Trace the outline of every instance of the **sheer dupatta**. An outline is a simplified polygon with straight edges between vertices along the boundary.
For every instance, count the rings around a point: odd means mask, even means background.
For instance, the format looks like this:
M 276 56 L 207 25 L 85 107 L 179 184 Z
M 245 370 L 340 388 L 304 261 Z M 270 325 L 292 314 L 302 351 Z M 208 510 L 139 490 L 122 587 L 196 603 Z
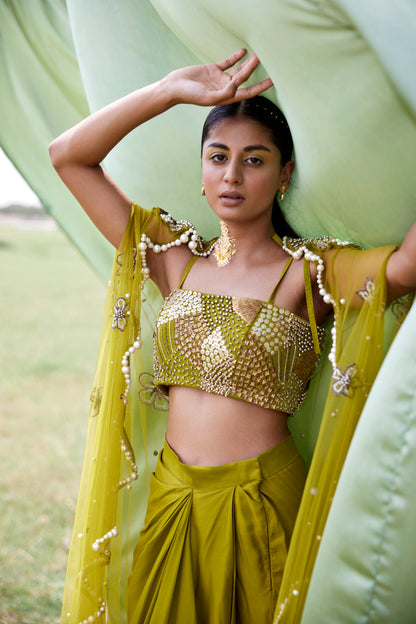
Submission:
M 131 566 L 131 553 L 138 538 L 148 493 L 148 479 L 164 440 L 167 403 L 152 384 L 151 363 L 152 330 L 161 296 L 147 279 L 149 274 L 146 260 L 148 249 L 161 254 L 173 245 L 188 244 L 193 253 L 204 254 L 206 248 L 190 223 L 185 221 L 175 222 L 170 215 L 159 209 L 145 210 L 133 203 L 131 216 L 119 249 L 115 254 L 104 313 L 104 319 L 90 408 L 86 450 L 69 558 L 61 621 L 69 624 L 123 621 L 126 607 L 126 585 Z M 151 428 L 146 425 L 151 420 Z M 136 462 L 133 445 L 137 455 Z
M 385 296 L 385 269 L 388 258 L 396 247 L 390 246 L 364 251 L 350 248 L 329 250 L 324 253 L 311 242 L 306 247 L 305 254 L 311 254 L 318 267 L 324 257 L 324 268 L 322 272 L 321 293 L 334 307 L 334 320 L 330 358 L 333 370 L 320 430 L 290 547 L 273 623 L 293 624 L 300 622 L 310 580 L 326 521 L 349 446 L 362 410 L 383 359 Z M 292 253 L 296 253 L 297 244 L 289 240 L 286 245 Z

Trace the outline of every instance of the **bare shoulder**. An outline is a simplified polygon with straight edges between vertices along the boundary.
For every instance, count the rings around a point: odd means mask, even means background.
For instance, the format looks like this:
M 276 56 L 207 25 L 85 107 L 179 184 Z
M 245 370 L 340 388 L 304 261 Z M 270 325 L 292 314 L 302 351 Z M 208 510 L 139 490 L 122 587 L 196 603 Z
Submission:
M 163 297 L 168 296 L 177 286 L 189 261 L 194 256 L 186 245 L 176 247 L 172 247 L 163 253 L 156 254 L 149 250 L 148 255 L 148 262 L 150 270 L 150 274 L 152 279 L 158 287 Z

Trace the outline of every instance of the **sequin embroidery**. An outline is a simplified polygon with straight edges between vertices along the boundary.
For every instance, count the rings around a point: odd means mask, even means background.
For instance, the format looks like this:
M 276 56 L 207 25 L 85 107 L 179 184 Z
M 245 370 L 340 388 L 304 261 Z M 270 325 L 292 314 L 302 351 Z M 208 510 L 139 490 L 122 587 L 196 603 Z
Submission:
M 271 304 L 251 299 L 209 294 L 179 289 L 167 297 L 156 324 L 154 339 L 154 365 L 156 386 L 167 394 L 169 385 L 182 385 L 200 388 L 206 391 L 247 401 L 268 408 L 293 413 L 301 404 L 318 359 L 315 351 L 309 322 L 295 314 Z M 318 327 L 319 342 L 323 345 L 325 331 Z

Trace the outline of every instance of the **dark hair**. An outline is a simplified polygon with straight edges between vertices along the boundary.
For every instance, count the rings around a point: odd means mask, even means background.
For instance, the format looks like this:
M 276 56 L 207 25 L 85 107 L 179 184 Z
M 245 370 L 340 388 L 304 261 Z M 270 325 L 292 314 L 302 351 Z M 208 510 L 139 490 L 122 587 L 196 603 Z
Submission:
M 270 131 L 271 136 L 274 143 L 281 153 L 281 163 L 283 167 L 291 159 L 293 150 L 293 141 L 290 129 L 286 119 L 281 110 L 272 102 L 263 96 L 258 95 L 252 98 L 229 104 L 214 107 L 207 116 L 203 127 L 201 143 L 201 150 L 212 128 L 217 124 L 228 118 L 241 117 L 245 117 L 257 121 Z M 273 203 L 272 216 L 272 223 L 275 230 L 280 236 L 297 236 L 286 221 L 280 207 L 276 196 Z

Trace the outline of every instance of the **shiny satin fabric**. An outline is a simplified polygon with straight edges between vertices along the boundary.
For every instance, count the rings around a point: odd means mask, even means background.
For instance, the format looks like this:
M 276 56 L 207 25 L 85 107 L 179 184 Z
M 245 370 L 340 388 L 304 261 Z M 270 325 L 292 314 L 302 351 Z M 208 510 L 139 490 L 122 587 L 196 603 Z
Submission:
M 152 480 L 144 528 L 134 554 L 133 568 L 128 587 L 128 621 L 132 624 L 179 624 L 269 624 L 272 619 L 292 531 L 306 475 L 305 464 L 289 436 L 275 447 L 255 458 L 215 467 L 188 466 L 183 464 L 166 442 Z

